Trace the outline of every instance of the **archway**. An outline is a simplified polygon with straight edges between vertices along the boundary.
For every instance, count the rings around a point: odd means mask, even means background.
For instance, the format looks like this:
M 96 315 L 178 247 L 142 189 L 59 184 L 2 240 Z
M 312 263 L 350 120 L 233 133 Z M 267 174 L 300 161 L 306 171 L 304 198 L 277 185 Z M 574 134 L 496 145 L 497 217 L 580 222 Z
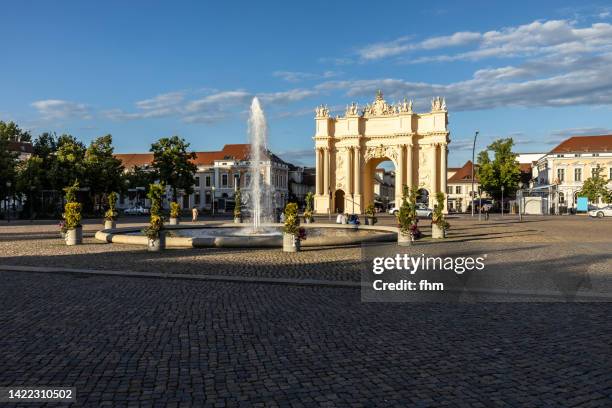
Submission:
M 343 190 L 336 190 L 334 197 L 335 208 L 337 213 L 344 213 L 345 210 L 344 205 L 344 198 L 345 194 Z
M 429 205 L 429 191 L 426 189 L 422 188 L 417 191 L 417 197 L 416 199 L 417 203 L 421 203 L 427 205 Z
M 385 211 L 390 207 L 399 205 L 395 201 L 396 187 L 395 189 L 396 179 L 395 163 L 388 157 L 371 158 L 366 164 L 364 172 L 364 182 L 363 186 L 364 196 L 364 208 L 372 204 L 380 211 Z

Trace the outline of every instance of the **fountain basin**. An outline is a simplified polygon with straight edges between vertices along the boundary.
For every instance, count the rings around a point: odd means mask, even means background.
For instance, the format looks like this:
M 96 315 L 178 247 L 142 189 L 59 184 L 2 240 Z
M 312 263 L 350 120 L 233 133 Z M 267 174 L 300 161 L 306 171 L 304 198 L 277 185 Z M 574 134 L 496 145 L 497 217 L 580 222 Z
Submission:
M 282 224 L 263 224 L 264 232 L 260 234 L 249 234 L 244 224 L 229 224 L 166 226 L 166 247 L 183 248 L 227 247 L 240 248 L 282 248 Z M 301 242 L 303 247 L 350 245 L 360 244 L 364 242 L 391 242 L 397 240 L 397 228 L 382 226 L 360 226 L 329 224 L 308 224 L 303 226 L 307 232 L 307 239 Z M 99 240 L 110 243 L 117 243 L 139 245 L 147 245 L 147 239 L 138 227 L 120 228 L 98 231 L 94 237 Z

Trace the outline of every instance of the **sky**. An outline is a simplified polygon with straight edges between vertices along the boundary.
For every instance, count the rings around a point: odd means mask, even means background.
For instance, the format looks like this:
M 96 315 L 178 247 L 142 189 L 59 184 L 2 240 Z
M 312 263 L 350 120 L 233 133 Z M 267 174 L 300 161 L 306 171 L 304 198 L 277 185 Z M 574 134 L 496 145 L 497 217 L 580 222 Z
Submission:
M 612 133 L 612 4 L 608 1 L 442 1 L 333 2 L 312 0 L 301 2 L 110 1 L 98 2 L 66 1 L 0 1 L 3 18 L 0 27 L 0 44 L 4 57 L 0 65 L 0 120 L 13 120 L 36 136 L 45 131 L 74 134 L 86 143 L 101 135 L 112 134 L 117 153 L 147 152 L 153 140 L 179 134 L 197 151 L 220 150 L 225 143 L 246 143 L 248 109 L 252 96 L 259 96 L 269 121 L 269 148 L 286 160 L 305 165 L 313 165 L 314 107 L 326 103 L 334 115 L 343 114 L 346 105 L 354 101 L 362 106 L 374 100 L 376 89 L 381 89 L 389 103 L 412 98 L 416 112 L 428 111 L 432 96 L 446 97 L 451 135 L 449 166 L 460 166 L 470 157 L 473 132 L 480 131 L 477 151 L 499 137 L 513 137 L 518 152 L 546 152 L 570 135 Z

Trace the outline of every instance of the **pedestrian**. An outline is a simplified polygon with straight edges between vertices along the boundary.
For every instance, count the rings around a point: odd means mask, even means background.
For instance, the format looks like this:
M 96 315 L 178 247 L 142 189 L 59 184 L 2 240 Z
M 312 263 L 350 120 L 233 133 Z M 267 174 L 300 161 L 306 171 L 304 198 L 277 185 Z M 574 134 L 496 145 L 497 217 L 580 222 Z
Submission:
M 484 205 L 483 207 L 485 215 L 485 220 L 488 221 L 489 219 L 489 214 L 490 206 L 488 205 Z
M 280 214 L 279 219 L 280 223 L 284 223 L 285 221 L 285 216 L 284 212 L 280 212 Z
M 197 207 L 193 207 L 192 210 L 192 222 L 197 222 L 198 220 L 199 211 Z

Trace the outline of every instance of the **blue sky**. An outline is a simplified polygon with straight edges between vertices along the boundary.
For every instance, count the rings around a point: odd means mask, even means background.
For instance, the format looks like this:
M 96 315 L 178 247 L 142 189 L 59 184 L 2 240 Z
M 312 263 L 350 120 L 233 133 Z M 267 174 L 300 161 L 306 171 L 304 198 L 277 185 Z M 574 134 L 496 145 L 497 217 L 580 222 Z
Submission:
M 146 152 L 151 142 L 161 137 L 177 134 L 187 139 L 195 150 L 219 150 L 223 144 L 245 142 L 247 110 L 252 95 L 260 96 L 269 121 L 269 147 L 291 162 L 312 164 L 313 108 L 320 103 L 328 104 L 339 115 L 352 100 L 362 105 L 372 101 L 376 89 L 381 88 L 390 103 L 405 97 L 414 99 L 416 111 L 426 110 L 432 96 L 446 96 L 452 137 L 449 165 L 460 165 L 471 156 L 470 141 L 475 129 L 481 132 L 480 148 L 496 137 L 513 136 L 520 152 L 546 151 L 568 135 L 612 133 L 612 5 L 607 1 L 557 1 L 494 2 L 490 1 L 382 2 L 240 2 L 132 1 L 128 2 L 30 1 L 3 3 L 0 37 L 4 60 L 0 65 L 0 120 L 13 120 L 36 135 L 44 131 L 73 134 L 86 141 L 111 132 L 118 152 Z

